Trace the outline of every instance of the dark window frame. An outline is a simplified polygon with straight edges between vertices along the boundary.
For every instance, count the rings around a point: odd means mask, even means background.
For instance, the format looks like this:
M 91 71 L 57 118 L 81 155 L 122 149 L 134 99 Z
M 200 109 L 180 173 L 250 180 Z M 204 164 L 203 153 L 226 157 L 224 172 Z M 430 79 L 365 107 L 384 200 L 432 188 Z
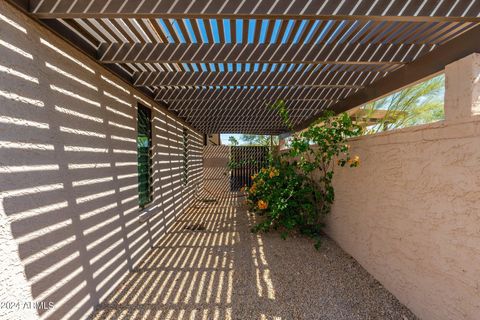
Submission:
M 152 166 L 153 168 L 152 153 L 152 110 L 138 102 L 137 107 L 137 161 L 138 183 L 138 199 L 139 207 L 143 209 L 147 205 L 153 201 L 153 183 L 152 179 L 153 173 Z
M 189 181 L 189 166 L 188 162 L 189 144 L 189 132 L 188 128 L 184 127 L 183 126 L 182 137 L 183 152 L 182 161 L 182 165 L 183 163 L 182 170 L 183 170 L 182 175 L 182 182 L 184 186 L 187 186 Z

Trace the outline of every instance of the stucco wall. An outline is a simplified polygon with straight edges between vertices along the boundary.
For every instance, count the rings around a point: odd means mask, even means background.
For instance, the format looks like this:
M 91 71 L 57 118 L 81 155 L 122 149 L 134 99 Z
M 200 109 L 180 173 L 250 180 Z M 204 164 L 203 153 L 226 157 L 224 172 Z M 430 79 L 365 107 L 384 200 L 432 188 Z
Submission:
M 204 149 L 204 188 L 207 193 L 213 195 L 223 194 L 230 191 L 230 171 L 228 168 L 228 164 L 230 160 L 231 150 L 230 146 L 207 145 Z
M 327 232 L 336 241 L 403 303 L 422 319 L 480 319 L 480 118 L 472 117 L 463 121 L 438 123 L 370 136 L 365 136 L 351 141 L 352 153 L 360 155 L 361 165 L 357 168 L 342 168 L 336 171 L 334 181 L 336 200 L 332 213 L 327 223 Z M 447 94 L 452 93 L 447 86 Z
M 0 1 L 0 237 L 1 241 L 0 288 L 2 302 L 21 302 L 20 306 L 0 307 L 0 319 L 30 319 L 38 313 L 33 306 L 23 306 L 24 302 L 45 302 L 47 310 L 38 311 L 44 319 L 80 319 L 86 316 L 150 248 L 189 202 L 196 186 L 202 179 L 202 137 L 194 131 L 189 131 L 189 186 L 182 185 L 183 155 L 182 133 L 183 125 L 159 106 L 64 42 L 4 2 Z M 147 222 L 140 223 L 137 194 L 136 115 L 137 100 L 153 109 L 153 132 L 154 200 L 146 211 Z M 50 301 L 54 307 L 48 309 Z

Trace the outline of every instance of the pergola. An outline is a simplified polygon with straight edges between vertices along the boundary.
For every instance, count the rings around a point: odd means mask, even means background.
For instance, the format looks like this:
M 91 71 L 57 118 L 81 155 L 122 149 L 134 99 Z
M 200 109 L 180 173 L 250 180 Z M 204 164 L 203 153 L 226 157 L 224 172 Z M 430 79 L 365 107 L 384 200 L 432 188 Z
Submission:
M 324 110 L 345 111 L 443 70 L 444 66 L 469 54 L 480 51 L 480 1 L 427 0 L 419 1 L 396 0 L 356 1 L 274 0 L 252 1 L 239 0 L 155 1 L 119 0 L 106 1 L 94 0 L 73 1 L 61 0 L 19 0 L 14 3 L 132 84 L 140 88 L 189 123 L 204 133 L 232 132 L 266 134 L 278 134 L 287 131 L 282 121 L 268 105 L 279 99 L 284 100 L 289 108 L 293 123 L 300 129 L 306 126 Z
M 0 301 L 0 319 L 398 319 L 479 320 L 480 307 L 480 0 L 0 0 Z M 327 134 L 299 158 L 328 159 L 320 165 L 293 161 L 293 152 L 282 153 L 289 158 L 272 157 L 277 149 L 262 146 L 224 145 L 219 133 L 279 135 L 279 146 L 290 147 L 286 138 L 292 131 L 303 132 L 326 110 L 345 112 L 368 133 L 345 140 Z M 322 246 L 315 251 L 314 243 L 293 227 L 301 220 L 308 220 L 307 233 L 321 234 Z M 283 99 L 295 128 L 287 127 L 272 105 Z M 271 233 L 251 232 L 258 223 L 285 220 Z M 298 165 L 318 170 L 297 174 Z M 313 215 L 309 209 L 320 207 L 322 215 Z M 334 153 L 335 145 L 349 152 Z M 290 230 L 295 236 L 281 239 Z

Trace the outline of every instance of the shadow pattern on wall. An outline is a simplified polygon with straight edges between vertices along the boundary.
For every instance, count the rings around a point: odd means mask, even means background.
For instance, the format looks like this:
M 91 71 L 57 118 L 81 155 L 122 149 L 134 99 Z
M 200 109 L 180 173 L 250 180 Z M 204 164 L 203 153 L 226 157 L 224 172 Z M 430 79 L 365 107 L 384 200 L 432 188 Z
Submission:
M 182 124 L 79 53 L 2 1 L 0 7 L 0 215 L 12 240 L 18 247 L 19 268 L 23 269 L 33 301 L 53 304 L 53 308 L 40 308 L 37 312 L 44 319 L 79 319 L 89 314 L 93 309 L 140 260 L 192 200 L 194 192 L 202 179 L 202 137 L 190 129 L 188 155 L 189 181 L 186 186 L 182 180 L 184 157 Z M 153 178 L 154 200 L 147 208 L 149 220 L 140 224 L 137 187 L 136 114 L 137 100 L 153 109 Z

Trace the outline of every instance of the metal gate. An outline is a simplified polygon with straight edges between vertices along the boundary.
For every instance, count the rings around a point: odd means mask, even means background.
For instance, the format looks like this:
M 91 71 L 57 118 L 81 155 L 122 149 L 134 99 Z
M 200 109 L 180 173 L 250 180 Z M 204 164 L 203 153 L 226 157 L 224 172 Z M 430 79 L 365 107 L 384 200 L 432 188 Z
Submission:
M 251 176 L 259 172 L 261 168 L 268 165 L 268 161 L 269 147 L 263 146 L 231 146 L 230 163 L 230 187 L 231 191 L 239 191 L 244 185 L 251 186 L 252 182 Z

